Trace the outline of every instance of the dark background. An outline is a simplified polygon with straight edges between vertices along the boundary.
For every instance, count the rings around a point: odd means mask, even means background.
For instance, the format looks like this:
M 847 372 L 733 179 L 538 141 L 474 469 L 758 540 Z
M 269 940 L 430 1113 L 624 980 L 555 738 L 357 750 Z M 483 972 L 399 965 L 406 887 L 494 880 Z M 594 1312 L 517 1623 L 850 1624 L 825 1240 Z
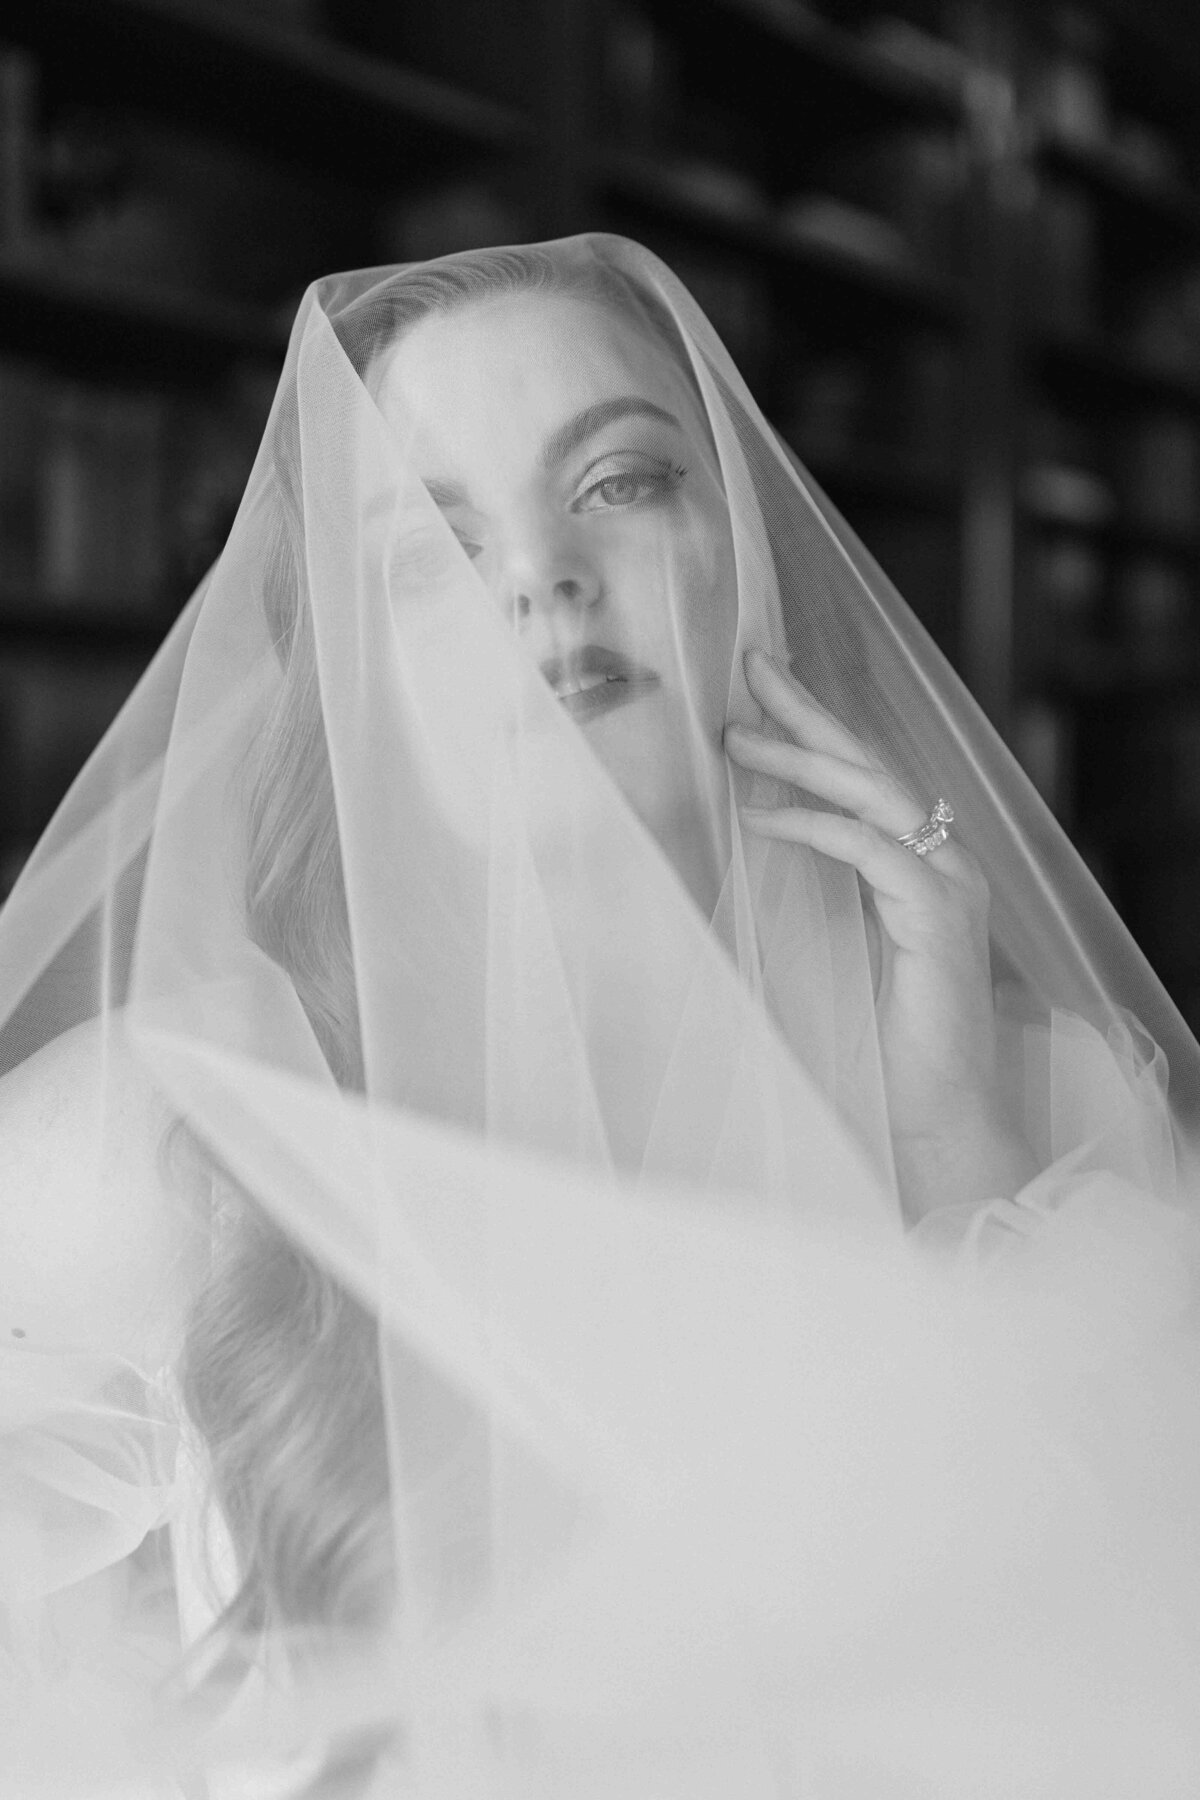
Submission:
M 957 665 L 1095 868 L 1194 1025 L 1200 1018 L 1200 384 L 1200 31 L 1195 0 L 894 0 L 23 0 L 0 10 L 0 884 L 9 885 L 38 832 L 222 542 L 255 451 L 296 300 L 311 279 L 330 270 L 603 227 L 639 237 L 672 263 L 710 315 L 776 426 L 805 458 Z

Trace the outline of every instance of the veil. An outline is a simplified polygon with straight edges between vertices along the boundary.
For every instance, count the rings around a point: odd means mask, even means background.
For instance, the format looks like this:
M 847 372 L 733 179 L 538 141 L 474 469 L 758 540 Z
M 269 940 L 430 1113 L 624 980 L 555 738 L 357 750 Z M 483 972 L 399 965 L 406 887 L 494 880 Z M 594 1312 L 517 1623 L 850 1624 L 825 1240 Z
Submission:
M 858 1800 L 1193 1794 L 1200 1767 L 1200 1445 L 1195 1158 L 1200 1052 L 1156 978 L 1029 782 L 864 547 L 774 434 L 700 310 L 662 262 L 623 238 L 595 236 L 325 278 L 301 303 L 265 436 L 227 545 L 48 828 L 1 913 L 0 1540 L 0 1760 L 14 1794 L 265 1794 Z M 795 807 L 797 784 L 729 756 L 727 726 L 787 745 L 763 679 L 920 805 L 953 804 L 952 844 L 986 885 L 996 1115 L 1025 1158 L 1021 1179 L 912 1183 L 900 1165 L 896 1058 L 880 1022 L 888 953 L 870 880 L 839 855 L 753 829 L 747 810 Z M 844 820 L 853 809 L 817 792 L 810 815 Z

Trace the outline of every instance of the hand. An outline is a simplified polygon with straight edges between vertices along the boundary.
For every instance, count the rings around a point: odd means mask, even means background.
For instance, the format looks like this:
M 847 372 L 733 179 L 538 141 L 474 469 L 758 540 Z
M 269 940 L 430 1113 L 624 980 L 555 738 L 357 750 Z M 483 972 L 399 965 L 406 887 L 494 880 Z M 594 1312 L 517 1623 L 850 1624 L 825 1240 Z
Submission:
M 775 809 L 741 808 L 740 819 L 747 830 L 810 848 L 854 867 L 870 892 L 878 941 L 877 1018 L 885 1087 L 901 1194 L 907 1210 L 919 1216 L 940 1203 L 1011 1196 L 1035 1173 L 1028 1149 L 1004 1120 L 997 1090 L 995 1021 L 989 959 L 987 883 L 975 859 L 955 836 L 922 859 L 896 840 L 924 824 L 928 810 L 779 663 L 760 651 L 750 651 L 745 663 L 749 691 L 792 740 L 785 743 L 733 724 L 725 732 L 726 752 L 738 763 L 832 804 L 853 816 L 790 805 Z

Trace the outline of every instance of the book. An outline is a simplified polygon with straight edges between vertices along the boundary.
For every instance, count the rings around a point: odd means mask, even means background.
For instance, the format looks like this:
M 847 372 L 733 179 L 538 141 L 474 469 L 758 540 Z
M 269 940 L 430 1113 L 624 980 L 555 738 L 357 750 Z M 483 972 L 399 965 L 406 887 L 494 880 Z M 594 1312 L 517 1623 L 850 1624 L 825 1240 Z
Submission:
M 40 431 L 44 402 L 45 379 L 36 368 L 18 359 L 4 358 L 0 360 L 0 594 L 25 596 L 37 586 L 39 561 L 37 521 Z
M 0 44 L 0 251 L 24 249 L 34 227 L 38 157 L 36 136 L 38 100 L 37 64 L 29 54 L 15 47 Z
M 48 388 L 41 426 L 36 480 L 37 502 L 38 587 L 49 603 L 106 604 L 132 609 L 153 607 L 160 595 L 162 582 L 161 501 L 161 455 L 166 402 L 159 394 L 114 391 L 59 381 Z

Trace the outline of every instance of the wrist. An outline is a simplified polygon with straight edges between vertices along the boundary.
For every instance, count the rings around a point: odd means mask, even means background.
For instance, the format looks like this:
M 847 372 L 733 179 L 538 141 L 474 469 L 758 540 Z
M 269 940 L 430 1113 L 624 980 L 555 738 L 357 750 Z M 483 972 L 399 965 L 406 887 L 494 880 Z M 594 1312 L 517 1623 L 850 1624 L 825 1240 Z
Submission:
M 994 1104 L 988 1102 L 959 1109 L 944 1124 L 931 1132 L 897 1137 L 892 1144 L 899 1189 L 905 1215 L 913 1222 L 940 1207 L 958 1204 L 978 1204 L 995 1199 L 1011 1199 L 1037 1175 L 1037 1163 L 1025 1138 Z

